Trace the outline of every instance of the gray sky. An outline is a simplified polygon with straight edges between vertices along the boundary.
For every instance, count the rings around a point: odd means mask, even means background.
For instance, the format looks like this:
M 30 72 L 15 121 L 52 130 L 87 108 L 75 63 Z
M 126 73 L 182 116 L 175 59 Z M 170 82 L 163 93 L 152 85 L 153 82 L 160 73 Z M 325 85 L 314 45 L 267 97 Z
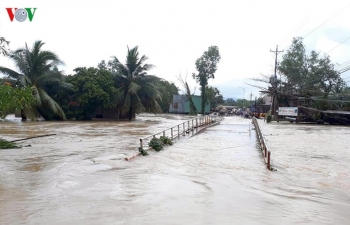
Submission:
M 128 46 L 133 47 L 138 44 L 140 53 L 149 56 L 148 62 L 156 66 L 150 73 L 177 83 L 176 75 L 188 75 L 188 80 L 192 88 L 197 87 L 197 95 L 199 87 L 190 76 L 195 71 L 195 62 L 212 44 L 219 47 L 221 58 L 214 80 L 210 80 L 209 84 L 218 87 L 225 97 L 242 98 L 244 92 L 246 99 L 252 92 L 253 98 L 258 95 L 258 89 L 250 86 L 245 83 L 257 84 L 249 78 L 261 78 L 260 74 L 273 75 L 274 56 L 270 49 L 274 50 L 278 44 L 280 50 L 287 50 L 294 36 L 305 36 L 304 43 L 309 51 L 314 50 L 324 53 L 329 52 L 332 62 L 340 64 L 350 60 L 350 39 L 337 47 L 336 46 L 350 36 L 350 1 L 333 0 L 329 1 L 293 0 L 244 0 L 240 1 L 208 0 L 133 0 L 95 1 L 91 0 L 59 1 L 27 0 L 0 0 L 0 35 L 8 38 L 12 50 L 22 47 L 26 41 L 31 46 L 35 40 L 45 41 L 45 48 L 58 54 L 66 65 L 62 68 L 66 74 L 72 74 L 74 68 L 96 66 L 103 59 L 108 60 L 114 55 L 124 62 Z M 20 8 L 37 8 L 32 22 L 27 21 L 19 22 L 15 20 L 11 23 L 5 7 Z M 6 58 L 0 56 L 0 65 L 14 68 L 13 64 Z M 350 73 L 344 73 L 343 78 L 350 78 Z

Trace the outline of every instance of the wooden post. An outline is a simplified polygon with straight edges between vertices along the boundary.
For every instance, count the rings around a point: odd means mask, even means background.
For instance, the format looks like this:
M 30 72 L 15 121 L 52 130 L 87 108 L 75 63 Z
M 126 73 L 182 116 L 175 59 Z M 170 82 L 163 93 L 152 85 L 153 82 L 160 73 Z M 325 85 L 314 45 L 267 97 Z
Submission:
M 268 151 L 267 163 L 267 167 L 270 171 L 270 155 L 271 155 L 270 151 Z
M 171 139 L 173 139 L 173 128 L 171 128 Z
M 194 131 L 194 127 L 193 118 L 192 120 L 192 135 Z

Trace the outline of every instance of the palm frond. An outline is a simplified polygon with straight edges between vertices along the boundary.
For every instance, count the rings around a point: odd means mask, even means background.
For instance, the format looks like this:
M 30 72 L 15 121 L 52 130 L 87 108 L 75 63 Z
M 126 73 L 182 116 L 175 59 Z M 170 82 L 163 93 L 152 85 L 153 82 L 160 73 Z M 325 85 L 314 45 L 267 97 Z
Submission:
M 39 90 L 34 84 L 32 87 L 31 85 L 32 93 L 32 94 L 36 102 L 36 104 L 35 105 L 39 107 L 43 106 L 42 105 L 41 97 L 39 91 Z
M 128 87 L 128 93 L 133 94 L 131 95 L 136 95 L 138 90 L 142 87 L 141 86 L 134 82 L 131 82 Z
M 33 121 L 36 120 L 36 119 L 39 115 L 39 113 L 36 107 L 34 106 L 30 107 L 24 109 L 24 113 L 29 119 Z
M 53 112 L 59 116 L 64 120 L 66 120 L 66 117 L 63 111 L 56 101 L 49 96 L 44 90 L 38 88 L 40 96 L 44 105 L 48 106 Z
M 124 97 L 122 105 L 122 114 L 124 114 L 128 112 L 129 111 L 131 104 L 132 106 L 131 100 L 131 96 L 130 94 L 126 94 Z
M 7 76 L 15 79 L 18 79 L 23 75 L 15 71 L 8 68 L 7 68 L 0 66 L 0 73 L 1 73 Z
M 28 77 L 24 75 L 24 77 L 23 75 L 20 79 L 20 84 L 21 82 L 22 86 L 26 87 L 27 86 L 31 86 L 32 84 L 32 83 L 29 77 Z

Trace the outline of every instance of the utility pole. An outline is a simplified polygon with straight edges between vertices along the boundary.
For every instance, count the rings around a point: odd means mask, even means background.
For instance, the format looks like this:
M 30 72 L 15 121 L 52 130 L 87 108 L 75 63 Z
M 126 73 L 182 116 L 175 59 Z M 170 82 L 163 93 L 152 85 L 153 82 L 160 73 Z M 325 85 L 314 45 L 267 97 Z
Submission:
M 277 57 L 279 53 L 283 52 L 283 49 L 282 51 L 278 51 L 278 44 L 276 47 L 276 50 L 274 51 L 271 50 L 269 51 L 275 53 L 275 67 L 274 74 L 276 81 L 277 79 L 277 63 L 278 65 L 277 61 Z M 280 87 L 280 92 L 281 90 L 281 83 L 282 85 L 281 80 L 281 74 L 280 76 L 280 84 L 281 82 Z M 276 87 L 277 89 L 277 84 Z
M 276 102 L 277 95 L 276 97 L 277 91 L 277 63 L 278 65 L 277 61 L 277 57 L 279 53 L 284 52 L 282 51 L 278 51 L 278 46 L 277 44 L 275 52 L 271 50 L 269 51 L 275 53 L 275 62 L 274 79 L 274 84 L 273 84 L 275 91 L 274 89 L 273 104 L 272 102 L 273 106 L 273 110 L 272 115 L 275 115 L 276 111 L 276 104 L 277 100 Z M 281 93 L 281 88 L 282 84 L 281 79 L 281 74 L 280 77 L 280 91 Z

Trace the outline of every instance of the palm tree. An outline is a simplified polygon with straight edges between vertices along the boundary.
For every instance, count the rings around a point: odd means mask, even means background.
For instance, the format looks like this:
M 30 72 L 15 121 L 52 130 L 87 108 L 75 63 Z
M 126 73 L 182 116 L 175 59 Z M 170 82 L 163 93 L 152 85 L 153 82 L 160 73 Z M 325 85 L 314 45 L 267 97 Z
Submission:
M 159 79 L 158 77 L 151 75 L 147 75 L 147 72 L 155 66 L 143 63 L 149 58 L 144 55 L 140 58 L 139 57 L 138 46 L 131 49 L 128 48 L 128 51 L 125 65 L 120 62 L 115 56 L 114 61 L 117 71 L 116 77 L 118 81 L 118 83 L 122 84 L 121 88 L 121 93 L 123 93 L 123 99 L 121 107 L 121 113 L 128 113 L 129 120 L 135 119 L 135 113 L 143 111 L 154 112 L 161 112 L 161 108 L 158 103 L 157 100 L 161 99 L 160 94 L 156 87 L 156 84 Z
M 60 87 L 71 88 L 71 85 L 63 81 L 63 76 L 61 72 L 57 70 L 57 65 L 63 64 L 63 63 L 56 54 L 50 51 L 42 50 L 43 42 L 41 41 L 36 41 L 31 49 L 29 49 L 26 43 L 24 47 L 10 53 L 9 56 L 14 62 L 19 72 L 0 66 L 0 73 L 2 73 L 13 79 L 20 81 L 21 85 L 30 87 L 32 89 L 32 93 L 35 99 L 35 106 L 25 109 L 22 113 L 22 119 L 26 119 L 26 115 L 34 117 L 40 113 L 42 116 L 46 108 L 50 109 L 63 120 L 66 120 L 65 114 L 61 108 L 45 91 L 46 85 L 53 84 L 60 86 Z

